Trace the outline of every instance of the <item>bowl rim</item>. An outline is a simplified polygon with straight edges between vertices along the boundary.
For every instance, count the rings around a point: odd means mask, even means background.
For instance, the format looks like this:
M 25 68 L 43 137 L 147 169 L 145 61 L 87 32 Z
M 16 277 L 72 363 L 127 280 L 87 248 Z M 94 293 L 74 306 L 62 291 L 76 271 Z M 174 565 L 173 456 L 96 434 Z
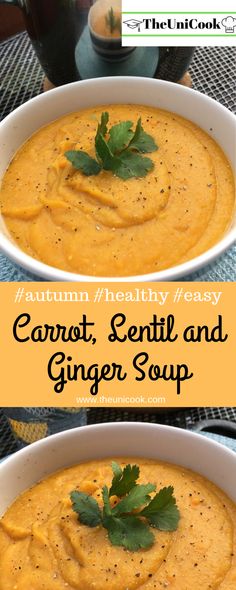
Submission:
M 204 436 L 201 433 L 171 425 L 138 421 L 123 421 L 119 422 L 110 422 L 84 425 L 58 432 L 36 441 L 22 448 L 8 456 L 0 465 L 0 473 L 1 475 L 1 470 L 11 463 L 15 462 L 19 456 L 22 457 L 27 456 L 30 452 L 51 445 L 58 440 L 69 437 L 77 436 L 80 432 L 82 434 L 85 432 L 94 431 L 113 430 L 120 430 L 128 428 L 132 430 L 139 428 L 150 430 L 158 430 L 161 432 L 177 433 L 184 438 L 198 441 L 203 444 L 207 444 L 212 448 L 223 450 L 226 454 L 234 460 L 236 466 L 236 452 L 223 444 L 210 438 Z M 109 458 L 109 449 L 108 451 L 107 458 Z M 140 455 L 137 453 L 136 457 Z
M 78 427 L 51 435 L 32 444 L 14 453 L 3 461 L 0 465 L 0 476 L 4 483 L 1 496 L 0 518 L 20 494 L 55 473 L 76 465 L 98 460 L 125 457 L 132 459 L 144 458 L 163 462 L 182 467 L 200 475 L 220 488 L 232 502 L 236 502 L 235 489 L 233 483 L 233 473 L 236 467 L 236 453 L 232 450 L 218 442 L 195 432 L 173 426 L 143 422 L 109 422 Z M 142 441 L 148 443 L 146 447 L 142 445 Z M 219 469 L 219 464 L 223 465 L 223 469 Z
M 110 276 L 97 276 L 65 271 L 53 266 L 46 264 L 27 254 L 16 245 L 11 238 L 7 238 L 0 229 L 0 250 L 15 263 L 31 274 L 53 281 L 74 282 L 151 282 L 170 281 L 178 279 L 183 276 L 190 275 L 205 266 L 212 264 L 216 258 L 223 254 L 227 249 L 235 243 L 236 239 L 236 227 L 229 227 L 227 233 L 215 244 L 210 248 L 201 254 L 189 260 L 166 269 L 149 273 L 144 273 L 137 275 L 128 275 L 116 277 Z M 148 84 L 151 86 L 168 87 L 172 90 L 183 94 L 183 96 L 194 95 L 204 103 L 214 104 L 222 115 L 227 115 L 236 127 L 236 115 L 216 100 L 194 89 L 172 82 L 150 78 L 146 78 L 138 76 L 110 76 L 76 81 L 53 89 L 48 93 L 42 93 L 32 98 L 18 107 L 6 116 L 0 123 L 0 132 L 3 127 L 26 111 L 31 104 L 39 104 L 48 98 L 49 94 L 52 98 L 66 92 L 70 93 L 71 88 L 82 85 L 88 87 L 88 90 L 95 85 L 110 84 L 114 81 L 122 86 L 123 83 L 128 82 L 139 85 L 142 84 Z M 73 111 L 68 110 L 68 113 Z

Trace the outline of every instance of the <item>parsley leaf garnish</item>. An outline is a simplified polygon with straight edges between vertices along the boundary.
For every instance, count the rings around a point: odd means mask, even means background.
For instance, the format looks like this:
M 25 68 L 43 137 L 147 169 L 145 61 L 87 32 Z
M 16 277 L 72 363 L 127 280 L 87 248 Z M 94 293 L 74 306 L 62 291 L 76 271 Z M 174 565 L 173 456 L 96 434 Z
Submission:
M 148 505 L 141 511 L 140 515 L 145 516 L 153 527 L 157 528 L 162 531 L 167 530 L 176 530 L 178 526 L 179 518 L 180 518 L 179 511 L 176 505 L 176 500 L 173 495 L 174 489 L 172 486 L 162 488 L 158 493 L 157 493 Z
M 79 491 L 73 491 L 70 495 L 73 509 L 77 514 L 81 523 L 90 527 L 103 526 L 108 532 L 108 538 L 113 545 L 123 546 L 130 551 L 136 551 L 142 548 L 150 548 L 156 539 L 149 527 L 167 531 L 173 531 L 177 529 L 180 516 L 174 495 L 174 488 L 170 486 L 162 489 L 151 498 L 150 494 L 156 491 L 156 486 L 150 483 L 142 484 L 137 483 L 140 471 L 137 465 L 126 465 L 123 470 L 116 462 L 112 462 L 113 477 L 111 487 L 103 486 L 102 491 L 103 507 L 100 508 L 98 502 L 91 496 Z M 114 501 L 114 496 L 119 497 L 119 501 Z
M 101 168 L 103 168 L 106 170 L 112 170 L 112 169 L 116 164 L 116 156 L 114 156 L 109 147 L 109 146 L 104 137 L 101 133 L 97 133 L 95 140 L 95 146 L 97 158 L 99 159 L 100 164 Z
M 149 171 L 153 169 L 154 165 L 151 159 L 140 155 L 128 150 L 127 150 L 121 154 L 118 161 L 114 162 L 111 168 L 115 174 L 124 180 L 134 177 L 145 177 Z
M 110 541 L 113 545 L 122 546 L 131 551 L 138 551 L 141 547 L 145 549 L 152 546 L 155 540 L 154 534 L 150 530 L 147 524 L 143 521 L 135 516 L 130 515 L 123 518 L 119 518 L 111 516 L 105 519 L 104 526 L 108 531 L 108 536 Z
M 119 504 L 111 508 L 109 497 L 111 494 L 106 486 L 104 486 L 102 492 L 104 505 L 103 514 L 103 526 L 107 529 L 110 542 L 114 545 L 122 546 L 131 551 L 136 551 L 141 548 L 146 548 L 152 546 L 155 539 L 153 534 L 146 523 L 138 518 L 134 515 L 128 514 L 121 515 L 122 510 L 121 506 L 123 501 L 123 512 L 127 512 L 131 511 L 137 507 L 144 503 L 144 498 L 147 497 L 146 492 L 151 491 L 156 488 L 151 484 L 147 484 L 147 486 L 134 486 L 127 497 L 124 497 Z M 139 475 L 139 468 L 133 465 L 134 469 L 128 464 L 124 470 L 126 470 L 123 481 L 127 480 L 128 485 L 130 485 L 130 473 L 134 474 L 138 470 L 138 477 Z M 138 487 L 143 488 L 142 493 L 139 497 L 139 502 L 135 501 L 135 493 L 134 496 L 134 501 L 133 506 L 130 501 L 133 490 L 137 490 Z M 120 471 L 122 475 L 123 473 L 121 469 L 116 463 L 113 463 L 113 471 Z M 124 504 L 128 498 L 127 505 Z M 119 511 L 119 505 L 121 510 Z
M 102 523 L 102 516 L 101 511 L 96 500 L 92 496 L 85 494 L 87 493 L 77 491 L 73 491 L 70 496 L 71 498 L 73 510 L 78 513 L 80 518 L 80 522 L 91 527 L 95 527 Z
M 109 119 L 109 113 L 107 112 L 103 112 L 101 116 L 101 121 L 98 125 L 97 134 L 100 133 L 104 136 L 107 134 L 108 130 L 107 126 Z
M 115 495 L 119 497 L 125 496 L 136 484 L 139 477 L 140 471 L 139 467 L 136 465 L 131 466 L 130 464 L 126 465 L 123 471 L 120 466 L 116 462 L 112 462 L 112 468 L 114 475 L 109 493 L 110 496 Z
M 101 116 L 101 120 L 98 124 L 95 140 L 95 145 L 96 159 L 92 158 L 89 154 L 81 150 L 71 150 L 64 153 L 66 157 L 74 167 L 82 172 L 86 175 L 97 175 L 102 169 L 113 172 L 113 174 L 125 180 L 134 177 L 142 177 L 146 176 L 148 172 L 154 168 L 154 162 L 149 158 L 143 157 L 142 153 L 150 153 L 159 149 L 153 138 L 145 132 L 142 126 L 141 117 L 138 121 L 135 130 L 132 129 L 133 125 L 133 121 L 125 121 L 112 126 L 108 131 L 109 113 L 104 111 Z
M 134 135 L 131 129 L 133 125 L 132 121 L 126 121 L 115 125 L 111 128 L 109 133 L 110 137 L 108 143 L 111 150 L 114 154 L 123 150 L 127 147 Z
M 104 504 L 103 511 L 103 519 L 112 515 L 112 511 L 109 498 L 109 491 L 107 486 L 105 485 L 102 489 L 102 495 Z
M 137 123 L 134 135 L 130 142 L 129 147 L 143 153 L 149 153 L 154 151 L 158 149 L 158 148 L 154 140 L 150 135 L 145 132 L 142 126 L 141 118 L 140 117 Z
M 120 501 L 113 509 L 113 514 L 118 515 L 122 514 L 129 513 L 139 508 L 152 499 L 149 495 L 152 492 L 156 490 L 156 486 L 152 484 L 147 484 L 145 485 L 135 485 L 126 496 L 123 497 Z
M 85 152 L 80 150 L 81 151 L 70 150 L 72 151 L 67 151 L 65 154 L 67 158 L 75 168 L 82 171 L 86 176 L 94 175 L 98 175 L 102 168 L 100 164 L 96 160 L 92 158 Z

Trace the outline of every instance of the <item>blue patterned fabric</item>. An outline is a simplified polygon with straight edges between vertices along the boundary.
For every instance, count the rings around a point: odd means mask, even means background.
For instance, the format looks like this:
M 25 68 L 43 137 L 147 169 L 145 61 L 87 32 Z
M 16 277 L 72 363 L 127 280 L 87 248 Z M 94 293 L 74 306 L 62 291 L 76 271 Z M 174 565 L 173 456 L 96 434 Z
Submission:
M 222 444 L 223 445 L 227 446 L 227 447 L 235 452 L 236 452 L 236 439 L 232 439 L 232 438 L 212 433 L 202 432 L 201 434 L 208 437 L 217 442 Z
M 81 426 L 87 425 L 87 416 L 85 408 L 72 408 L 40 407 L 5 407 L 3 411 L 8 421 L 9 426 L 19 449 L 24 447 L 24 446 L 51 435 L 60 432 Z
M 204 267 L 199 271 L 178 280 L 189 281 L 198 281 L 202 282 L 206 281 L 218 282 L 222 281 L 227 282 L 232 282 L 236 281 L 236 244 L 229 249 L 229 250 L 210 265 Z M 17 282 L 24 281 L 42 281 L 43 279 L 30 274 L 13 263 L 2 254 L 0 254 L 0 281 L 8 282 L 13 281 Z

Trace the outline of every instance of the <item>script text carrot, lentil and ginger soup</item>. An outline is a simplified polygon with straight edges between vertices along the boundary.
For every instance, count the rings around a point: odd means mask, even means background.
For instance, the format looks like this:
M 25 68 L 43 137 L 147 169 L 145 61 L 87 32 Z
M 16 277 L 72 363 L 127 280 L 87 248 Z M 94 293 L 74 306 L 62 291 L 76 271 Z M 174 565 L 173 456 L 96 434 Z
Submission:
M 104 107 L 92 108 L 68 115 L 39 130 L 18 152 L 6 172 L 0 193 L 1 210 L 9 232 L 20 248 L 32 256 L 52 266 L 69 271 L 97 276 L 119 276 L 141 274 L 156 271 L 170 267 L 199 255 L 217 242 L 229 226 L 234 209 L 234 183 L 231 168 L 220 147 L 203 131 L 194 124 L 172 113 L 145 106 L 129 105 L 111 105 Z M 102 113 L 110 118 L 99 124 Z
M 0 590 L 7 590 L 146 590 L 236 590 L 236 506 L 221 490 L 201 476 L 181 467 L 149 460 L 120 458 L 112 465 L 114 477 L 112 481 L 111 460 L 91 462 L 72 467 L 54 474 L 21 495 L 8 510 L 0 521 Z

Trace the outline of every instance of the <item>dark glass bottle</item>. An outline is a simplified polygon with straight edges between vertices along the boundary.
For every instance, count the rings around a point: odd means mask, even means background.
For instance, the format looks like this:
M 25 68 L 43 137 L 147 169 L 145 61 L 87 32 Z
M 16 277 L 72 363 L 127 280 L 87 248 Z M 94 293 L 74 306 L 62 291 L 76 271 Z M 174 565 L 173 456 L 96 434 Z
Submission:
M 92 0 L 19 0 L 18 4 L 23 10 L 27 31 L 40 62 L 48 78 L 56 86 L 77 80 L 79 76 L 76 65 L 75 56 L 75 48 L 84 28 L 87 24 L 89 10 L 92 4 Z

